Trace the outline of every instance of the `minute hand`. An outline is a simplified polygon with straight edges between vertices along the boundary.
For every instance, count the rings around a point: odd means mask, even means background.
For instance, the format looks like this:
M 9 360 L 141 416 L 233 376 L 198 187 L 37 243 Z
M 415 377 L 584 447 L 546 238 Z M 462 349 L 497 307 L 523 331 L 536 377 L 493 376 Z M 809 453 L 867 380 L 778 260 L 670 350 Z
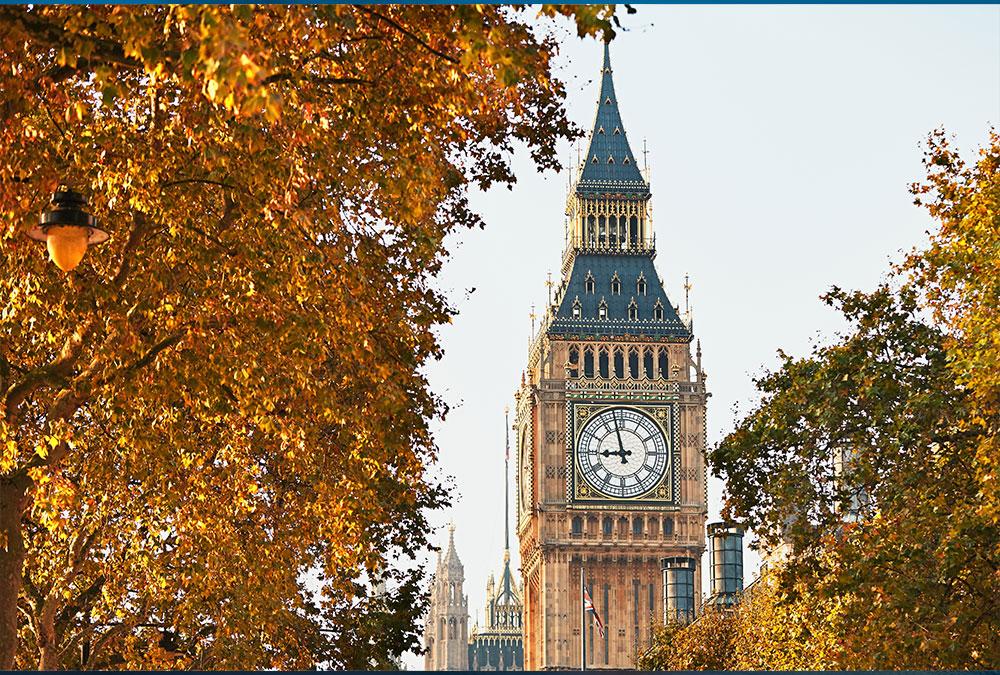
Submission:
M 627 463 L 626 458 L 626 452 L 624 449 L 620 434 L 617 418 L 618 417 L 614 417 L 616 435 L 620 454 L 622 463 Z M 631 454 L 630 452 L 627 454 Z

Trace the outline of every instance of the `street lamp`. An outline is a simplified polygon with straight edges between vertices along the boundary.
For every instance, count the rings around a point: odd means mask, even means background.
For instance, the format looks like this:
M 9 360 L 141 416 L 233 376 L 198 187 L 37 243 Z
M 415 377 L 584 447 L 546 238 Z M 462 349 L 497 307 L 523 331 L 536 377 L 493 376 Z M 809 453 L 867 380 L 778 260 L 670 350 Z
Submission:
M 95 217 L 84 210 L 87 202 L 83 195 L 61 185 L 51 197 L 51 206 L 41 213 L 38 224 L 26 234 L 34 240 L 47 242 L 50 259 L 64 272 L 72 271 L 82 259 L 89 244 L 101 244 L 109 238 L 109 233 L 97 226 Z

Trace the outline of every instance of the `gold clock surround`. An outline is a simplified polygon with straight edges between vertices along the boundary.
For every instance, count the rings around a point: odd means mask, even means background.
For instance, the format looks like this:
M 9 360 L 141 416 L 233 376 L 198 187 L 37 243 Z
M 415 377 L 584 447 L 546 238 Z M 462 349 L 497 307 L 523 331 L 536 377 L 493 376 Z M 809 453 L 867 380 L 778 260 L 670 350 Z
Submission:
M 567 402 L 567 445 L 566 450 L 567 484 L 567 508 L 594 509 L 661 509 L 665 506 L 678 504 L 676 497 L 679 493 L 678 479 L 678 468 L 680 460 L 675 407 L 673 403 L 660 403 L 640 404 L 615 400 L 587 402 Z M 606 410 L 623 408 L 637 411 L 651 418 L 663 434 L 668 446 L 669 458 L 667 469 L 661 479 L 649 491 L 634 497 L 615 497 L 606 495 L 590 486 L 582 474 L 576 457 L 579 438 L 586 424 L 594 416 Z

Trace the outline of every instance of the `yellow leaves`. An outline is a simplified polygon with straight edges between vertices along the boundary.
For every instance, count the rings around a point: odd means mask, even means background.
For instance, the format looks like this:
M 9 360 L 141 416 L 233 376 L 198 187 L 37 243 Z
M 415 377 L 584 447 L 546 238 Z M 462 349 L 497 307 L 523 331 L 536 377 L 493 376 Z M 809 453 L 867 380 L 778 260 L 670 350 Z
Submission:
M 220 84 L 219 80 L 212 79 L 208 79 L 205 84 L 205 92 L 208 98 L 214 102 L 217 98 L 217 94 L 219 90 Z
M 253 60 L 247 53 L 243 53 L 240 58 L 240 62 L 244 69 L 245 75 L 247 80 L 252 83 L 257 83 L 259 75 L 262 71 L 262 68 L 256 64 Z

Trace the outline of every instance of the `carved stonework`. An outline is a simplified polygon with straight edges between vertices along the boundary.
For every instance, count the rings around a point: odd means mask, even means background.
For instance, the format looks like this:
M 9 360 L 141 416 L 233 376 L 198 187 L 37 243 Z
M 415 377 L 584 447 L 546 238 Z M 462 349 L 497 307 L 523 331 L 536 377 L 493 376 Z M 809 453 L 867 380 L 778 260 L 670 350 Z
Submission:
M 566 467 L 562 466 L 555 467 L 551 466 L 547 466 L 545 470 L 546 472 L 546 478 L 557 478 L 564 479 L 566 476 Z

